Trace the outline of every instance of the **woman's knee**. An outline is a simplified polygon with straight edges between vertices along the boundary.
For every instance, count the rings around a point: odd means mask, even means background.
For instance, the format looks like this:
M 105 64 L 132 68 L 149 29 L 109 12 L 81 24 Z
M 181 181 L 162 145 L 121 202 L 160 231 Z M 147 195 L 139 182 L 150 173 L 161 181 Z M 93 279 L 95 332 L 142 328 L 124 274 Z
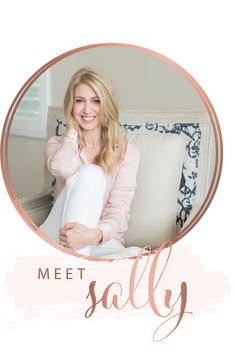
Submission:
M 80 167 L 80 177 L 84 179 L 84 181 L 89 181 L 98 180 L 103 181 L 105 177 L 104 178 L 104 173 L 102 169 L 98 166 L 93 164 L 86 164 L 88 165 L 84 165 L 81 169 Z
M 87 164 L 78 169 L 80 170 L 73 175 L 73 176 L 69 178 L 68 182 L 69 184 L 73 182 L 79 181 L 85 184 L 95 183 L 99 183 L 104 184 L 105 182 L 105 178 L 103 170 L 98 166 L 93 164 Z

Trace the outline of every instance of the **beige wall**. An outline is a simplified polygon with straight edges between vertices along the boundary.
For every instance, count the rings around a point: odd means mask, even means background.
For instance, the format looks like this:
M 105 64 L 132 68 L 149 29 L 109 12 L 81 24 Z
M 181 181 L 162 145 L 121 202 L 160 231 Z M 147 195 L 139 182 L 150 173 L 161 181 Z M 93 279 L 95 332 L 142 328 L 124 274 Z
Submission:
M 82 67 L 91 67 L 103 73 L 110 81 L 115 89 L 120 109 L 137 109 L 144 110 L 148 109 L 171 110 L 177 110 L 186 109 L 195 110 L 204 108 L 200 99 L 186 79 L 173 68 L 147 52 L 133 48 L 125 47 L 108 46 L 104 47 L 94 48 L 83 51 L 66 58 L 53 66 L 50 70 L 50 92 L 48 92 L 51 106 L 62 106 L 65 89 L 72 74 L 78 69 Z M 43 192 L 44 188 L 44 170 L 45 166 L 43 154 L 43 149 L 47 140 L 41 139 L 15 136 L 11 136 L 9 140 L 9 164 L 12 182 L 18 197 L 28 196 Z
M 160 60 L 155 56 L 149 54 L 148 52 L 126 47 L 113 47 L 106 47 L 94 48 L 80 52 L 61 61 L 53 66 L 51 70 L 51 105 L 58 106 L 62 105 L 65 90 L 72 74 L 78 69 L 82 67 L 91 67 L 103 73 L 111 82 L 115 90 L 117 96 L 120 109 L 195 109 L 203 109 L 201 101 L 195 91 L 183 76 L 177 72 L 174 68 Z
M 18 197 L 23 197 L 32 195 L 37 194 L 43 192 L 44 188 L 44 169 L 45 167 L 43 150 L 45 145 L 45 140 L 41 139 L 26 138 L 15 136 L 10 136 L 8 145 L 9 149 L 8 154 L 9 166 L 12 182 L 16 193 Z

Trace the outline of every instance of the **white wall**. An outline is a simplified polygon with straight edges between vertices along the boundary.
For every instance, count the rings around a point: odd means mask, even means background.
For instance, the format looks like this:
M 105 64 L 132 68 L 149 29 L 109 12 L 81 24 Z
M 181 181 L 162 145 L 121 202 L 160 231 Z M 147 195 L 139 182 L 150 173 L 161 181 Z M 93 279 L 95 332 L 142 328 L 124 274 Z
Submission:
M 116 93 L 120 109 L 161 110 L 191 110 L 204 109 L 202 102 L 195 91 L 188 82 L 176 69 L 165 63 L 161 60 L 145 51 L 135 48 L 115 46 L 106 46 L 84 50 L 68 57 L 53 65 L 50 69 L 50 76 L 49 93 L 51 106 L 62 106 L 64 94 L 69 80 L 72 74 L 81 67 L 91 67 L 101 72 L 109 79 L 113 86 Z M 43 152 L 46 141 L 42 139 L 11 136 L 9 140 L 9 165 L 11 177 L 16 193 L 20 197 L 33 195 L 44 191 L 44 170 L 45 166 Z

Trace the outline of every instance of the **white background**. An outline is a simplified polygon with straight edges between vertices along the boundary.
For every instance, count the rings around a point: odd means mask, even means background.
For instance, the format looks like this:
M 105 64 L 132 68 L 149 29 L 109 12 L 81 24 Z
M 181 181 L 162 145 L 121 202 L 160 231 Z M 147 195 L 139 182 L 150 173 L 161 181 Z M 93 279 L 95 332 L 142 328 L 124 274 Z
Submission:
M 161 343 L 153 343 L 151 339 L 152 331 L 147 332 L 143 329 L 148 322 L 148 316 L 120 317 L 116 320 L 108 317 L 98 320 L 82 320 L 81 324 L 62 319 L 52 326 L 45 321 L 37 322 L 32 320 L 13 329 L 8 325 L 13 319 L 17 320 L 20 309 L 16 307 L 5 283 L 6 273 L 14 270 L 16 257 L 20 255 L 35 256 L 47 253 L 57 254 L 56 250 L 48 249 L 48 245 L 33 234 L 17 213 L 6 192 L 2 177 L 0 181 L 1 193 L 0 203 L 1 221 L 1 269 L 1 348 L 6 352 L 14 352 L 18 350 L 28 352 L 37 352 L 53 350 L 59 352 L 79 350 L 83 347 L 88 352 L 102 349 L 103 352 L 117 352 L 124 349 L 151 352 L 170 352 L 174 349 L 183 352 L 202 352 L 206 351 L 221 352 L 233 352 L 235 347 L 232 329 L 234 325 L 234 303 L 235 285 L 233 269 L 234 265 L 234 167 L 234 88 L 235 76 L 234 34 L 235 29 L 233 1 L 181 1 L 118 1 L 71 1 L 51 2 L 9 1 L 1 5 L 0 32 L 1 36 L 0 97 L 0 113 L 2 126 L 9 107 L 14 97 L 26 80 L 41 66 L 58 55 L 75 48 L 90 44 L 109 42 L 128 43 L 148 48 L 165 55 L 179 64 L 191 74 L 204 89 L 212 103 L 218 116 L 222 130 L 224 146 L 224 162 L 222 176 L 217 193 L 209 209 L 197 226 L 181 242 L 189 246 L 194 254 L 199 254 L 202 265 L 209 271 L 223 271 L 229 283 L 230 291 L 218 305 L 215 313 L 205 313 L 192 320 L 184 321 L 174 334 Z M 19 280 L 26 286 L 23 272 Z

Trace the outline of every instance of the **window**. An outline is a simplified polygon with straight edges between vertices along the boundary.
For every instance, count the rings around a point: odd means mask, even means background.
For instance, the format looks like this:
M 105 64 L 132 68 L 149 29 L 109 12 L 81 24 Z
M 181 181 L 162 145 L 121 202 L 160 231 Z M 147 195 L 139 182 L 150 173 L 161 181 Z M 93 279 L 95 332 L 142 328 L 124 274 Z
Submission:
M 44 73 L 32 84 L 24 96 L 19 105 L 17 109 L 12 123 L 11 130 L 11 135 L 25 136 L 32 137 L 42 138 L 46 138 L 47 113 L 48 105 L 48 84 L 49 80 L 48 77 L 48 73 Z

